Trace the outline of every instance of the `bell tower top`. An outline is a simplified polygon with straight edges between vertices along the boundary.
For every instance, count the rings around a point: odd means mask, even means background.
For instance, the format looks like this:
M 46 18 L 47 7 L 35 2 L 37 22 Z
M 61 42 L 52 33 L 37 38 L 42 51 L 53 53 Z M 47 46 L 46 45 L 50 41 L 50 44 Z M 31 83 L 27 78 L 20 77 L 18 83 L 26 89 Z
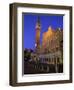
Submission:
M 41 27 L 40 23 L 40 19 L 39 15 L 37 21 L 36 25 L 36 29 L 40 29 Z
M 38 21 L 37 21 L 40 25 L 40 17 L 38 15 Z

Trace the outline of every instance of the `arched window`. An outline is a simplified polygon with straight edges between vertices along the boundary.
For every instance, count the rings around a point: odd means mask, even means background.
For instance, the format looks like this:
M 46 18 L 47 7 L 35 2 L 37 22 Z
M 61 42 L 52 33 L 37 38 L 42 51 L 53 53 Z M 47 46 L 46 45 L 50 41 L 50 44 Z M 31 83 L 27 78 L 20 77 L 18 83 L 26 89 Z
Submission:
M 59 56 L 57 59 L 57 63 L 59 63 Z

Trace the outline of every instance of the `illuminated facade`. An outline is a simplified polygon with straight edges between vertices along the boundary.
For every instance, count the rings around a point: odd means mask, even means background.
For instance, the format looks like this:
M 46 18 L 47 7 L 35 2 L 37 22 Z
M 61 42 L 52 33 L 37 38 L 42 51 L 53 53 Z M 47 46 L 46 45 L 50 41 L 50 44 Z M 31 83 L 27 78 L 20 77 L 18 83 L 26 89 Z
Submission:
M 44 51 L 42 52 L 47 53 L 51 53 L 56 52 L 60 50 L 61 50 L 61 44 L 63 44 L 63 29 L 62 31 L 59 27 L 57 30 L 54 30 L 50 27 L 49 27 L 47 32 L 44 32 L 43 35 L 42 43 L 42 47 Z
M 47 31 L 48 32 L 44 32 L 43 34 L 42 43 L 42 51 L 41 49 L 42 53 L 40 56 L 39 56 L 42 63 L 47 63 L 48 64 L 55 65 L 55 71 L 58 72 L 59 72 L 58 65 L 62 66 L 63 64 L 63 29 L 62 31 L 59 27 L 57 30 L 53 30 L 50 26 Z M 47 73 L 49 71 L 49 67 L 47 65 Z M 62 67 L 61 72 L 63 72 L 63 68 Z

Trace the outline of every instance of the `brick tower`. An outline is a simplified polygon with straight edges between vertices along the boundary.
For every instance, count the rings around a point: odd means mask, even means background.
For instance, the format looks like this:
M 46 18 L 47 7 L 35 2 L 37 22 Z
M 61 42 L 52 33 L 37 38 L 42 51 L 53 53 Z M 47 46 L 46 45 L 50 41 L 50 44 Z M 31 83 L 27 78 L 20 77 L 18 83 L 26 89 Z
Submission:
M 40 49 L 40 33 L 41 27 L 40 22 L 40 18 L 39 16 L 36 24 L 36 29 L 35 27 L 36 31 L 35 44 L 36 52 L 38 53 Z

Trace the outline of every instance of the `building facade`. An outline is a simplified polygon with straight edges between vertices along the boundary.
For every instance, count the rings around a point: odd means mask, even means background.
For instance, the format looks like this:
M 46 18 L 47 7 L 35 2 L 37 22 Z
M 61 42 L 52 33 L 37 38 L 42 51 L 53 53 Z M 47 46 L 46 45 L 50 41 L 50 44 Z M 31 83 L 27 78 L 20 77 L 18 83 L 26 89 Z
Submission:
M 51 53 L 59 51 L 61 48 L 60 44 L 63 44 L 63 29 L 62 31 L 59 27 L 57 30 L 53 30 L 52 27 L 49 27 L 46 33 L 45 31 L 43 34 L 42 43 L 42 47 L 44 51 L 42 52 L 47 53 Z
M 58 27 L 55 31 L 51 26 L 49 26 L 47 31 L 43 33 L 42 38 L 42 42 L 40 45 L 40 38 L 41 26 L 39 17 L 38 16 L 38 20 L 36 24 L 36 36 L 35 45 L 36 53 L 33 58 L 36 63 L 36 61 L 42 63 L 41 65 L 42 69 L 41 69 L 42 71 L 44 67 L 46 67 L 46 71 L 49 72 L 50 71 L 50 67 L 54 66 L 52 67 L 54 67 L 53 71 L 55 68 L 55 72 L 59 72 L 63 72 L 63 30 L 62 30 L 59 28 Z M 59 67 L 62 67 L 60 71 L 59 71 Z

